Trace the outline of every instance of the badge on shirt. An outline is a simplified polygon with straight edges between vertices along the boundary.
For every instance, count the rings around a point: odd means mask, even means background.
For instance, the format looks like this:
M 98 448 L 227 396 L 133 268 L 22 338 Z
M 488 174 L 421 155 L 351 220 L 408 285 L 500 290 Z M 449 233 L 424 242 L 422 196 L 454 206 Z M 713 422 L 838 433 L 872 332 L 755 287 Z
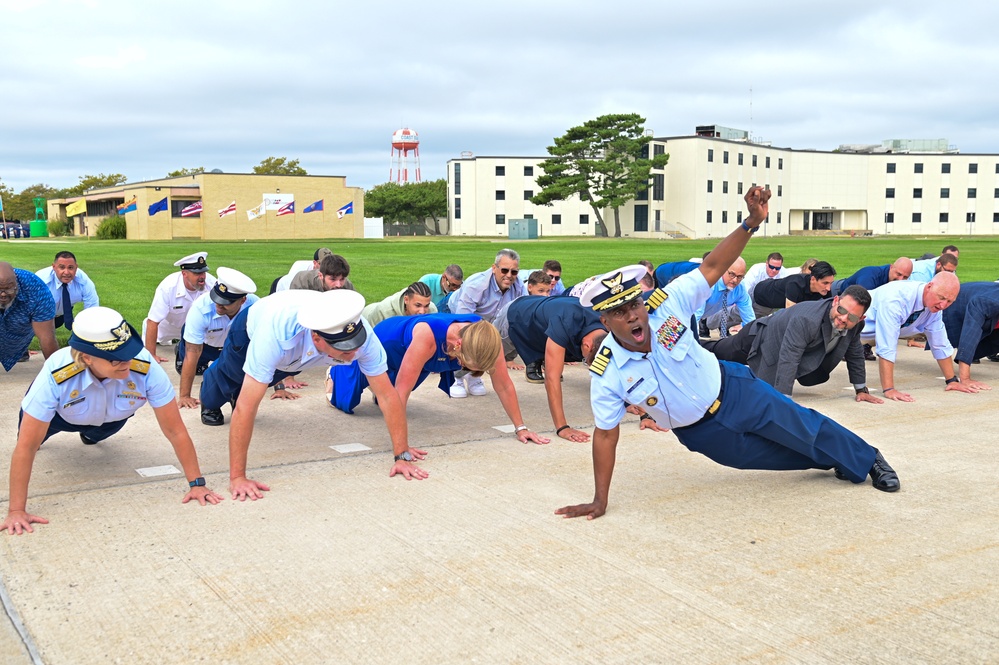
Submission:
M 646 400 L 646 404 L 651 407 L 657 405 L 658 401 L 657 397 L 653 396 L 651 396 Z
M 656 334 L 658 342 L 668 351 L 672 350 L 682 336 L 687 331 L 687 326 L 674 316 L 670 315 L 658 329 Z
M 132 381 L 128 381 L 127 384 L 127 388 L 130 390 L 135 390 L 136 386 L 136 384 Z
M 70 396 L 71 399 L 75 399 L 79 394 L 78 390 L 75 390 L 75 389 L 71 391 Z
M 70 400 L 72 401 L 65 403 L 67 404 L 62 405 L 62 409 L 66 409 L 70 407 L 83 402 L 87 398 L 83 397 L 79 397 L 81 398 Z M 75 393 L 77 391 L 72 391 Z M 71 395 L 72 397 L 76 395 Z

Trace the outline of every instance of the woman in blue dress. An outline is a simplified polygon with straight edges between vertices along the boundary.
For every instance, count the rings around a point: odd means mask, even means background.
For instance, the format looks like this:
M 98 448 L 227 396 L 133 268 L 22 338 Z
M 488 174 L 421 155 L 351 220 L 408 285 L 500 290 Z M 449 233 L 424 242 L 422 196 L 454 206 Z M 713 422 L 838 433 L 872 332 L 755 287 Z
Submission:
M 476 315 L 437 314 L 391 317 L 374 327 L 375 334 L 384 347 L 388 358 L 388 374 L 405 407 L 412 391 L 432 373 L 440 374 L 438 387 L 447 394 L 453 381 L 453 373 L 463 367 L 477 376 L 488 374 L 501 403 L 514 425 L 517 438 L 523 442 L 548 443 L 548 439 L 533 432 L 523 422 L 514 385 L 507 370 L 500 336 L 496 328 Z M 331 405 L 347 413 L 353 413 L 368 382 L 355 363 L 331 367 L 327 380 L 327 391 Z

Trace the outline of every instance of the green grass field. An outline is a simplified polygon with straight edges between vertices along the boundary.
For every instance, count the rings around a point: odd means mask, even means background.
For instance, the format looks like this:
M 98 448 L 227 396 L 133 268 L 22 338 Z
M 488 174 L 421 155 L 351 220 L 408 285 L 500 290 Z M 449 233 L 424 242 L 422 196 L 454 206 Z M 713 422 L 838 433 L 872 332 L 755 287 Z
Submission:
M 646 258 L 656 264 L 699 256 L 715 246 L 719 240 L 661 240 L 570 238 L 516 241 L 500 238 L 440 238 L 412 237 L 377 240 L 343 240 L 220 242 L 178 241 L 103 241 L 74 238 L 0 241 L 0 259 L 20 268 L 34 270 L 50 265 L 56 252 L 66 249 L 75 253 L 81 266 L 96 283 L 102 304 L 119 310 L 135 327 L 140 327 L 158 281 L 175 270 L 173 262 L 194 251 L 207 250 L 212 269 L 222 265 L 241 270 L 255 280 L 260 295 L 266 295 L 274 278 L 286 273 L 293 261 L 311 258 L 317 246 L 327 246 L 346 257 L 351 267 L 351 280 L 369 302 L 387 297 L 429 272 L 441 272 L 448 263 L 459 263 L 467 275 L 489 268 L 499 248 L 510 247 L 521 253 L 522 268 L 540 268 L 544 261 L 553 257 L 563 264 L 563 280 L 566 284 Z M 958 274 L 963 281 L 994 280 L 998 278 L 999 237 L 901 236 L 858 238 L 832 237 L 755 237 L 743 255 L 750 265 L 764 260 L 772 250 L 783 253 L 786 265 L 799 265 L 812 256 L 830 262 L 843 277 L 861 267 L 889 263 L 900 256 L 918 257 L 926 252 L 938 252 L 946 244 L 955 244 L 961 250 Z M 60 344 L 65 343 L 69 333 L 59 329 Z

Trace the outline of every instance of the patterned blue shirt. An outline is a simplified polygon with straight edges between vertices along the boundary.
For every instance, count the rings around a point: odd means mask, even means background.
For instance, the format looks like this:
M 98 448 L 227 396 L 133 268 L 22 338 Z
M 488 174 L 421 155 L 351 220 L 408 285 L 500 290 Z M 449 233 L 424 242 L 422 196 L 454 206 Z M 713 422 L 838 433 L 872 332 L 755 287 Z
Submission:
M 34 335 L 33 322 L 41 322 L 53 320 L 55 316 L 55 303 L 51 293 L 43 281 L 31 272 L 15 268 L 14 271 L 19 291 L 9 307 L 0 311 L 0 361 L 7 372 L 11 369 L 28 348 Z

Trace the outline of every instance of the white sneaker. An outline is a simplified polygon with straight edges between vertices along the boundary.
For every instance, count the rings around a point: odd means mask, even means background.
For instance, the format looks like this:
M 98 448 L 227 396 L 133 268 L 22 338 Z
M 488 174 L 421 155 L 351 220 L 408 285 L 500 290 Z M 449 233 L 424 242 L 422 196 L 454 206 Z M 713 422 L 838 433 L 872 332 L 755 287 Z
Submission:
M 467 397 L 467 393 L 463 379 L 457 377 L 449 390 L 450 398 L 463 398 Z
M 488 393 L 481 377 L 476 377 L 468 376 L 466 380 L 468 393 L 474 396 L 483 396 Z
M 331 373 L 332 367 L 327 369 L 324 384 L 326 395 L 326 404 L 332 408 L 336 408 L 333 403 L 333 399 L 334 383 L 331 377 Z

